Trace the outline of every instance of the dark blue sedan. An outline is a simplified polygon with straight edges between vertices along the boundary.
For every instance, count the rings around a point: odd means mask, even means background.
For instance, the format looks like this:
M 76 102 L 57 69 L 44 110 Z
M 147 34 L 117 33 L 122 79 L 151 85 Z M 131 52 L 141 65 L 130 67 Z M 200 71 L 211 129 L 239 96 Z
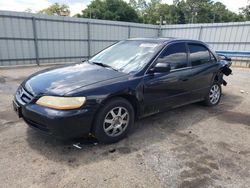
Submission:
M 133 39 L 121 41 L 105 49 L 87 61 L 77 64 L 73 64 L 45 70 L 34 74 L 27 78 L 18 88 L 13 101 L 14 108 L 17 113 L 29 126 L 48 134 L 65 139 L 81 137 L 90 134 L 97 138 L 100 142 L 107 143 L 113 143 L 125 137 L 125 136 L 133 126 L 135 119 L 141 118 L 150 115 L 179 106 L 200 101 L 204 101 L 205 105 L 212 106 L 219 104 L 221 96 L 221 85 L 226 83 L 223 78 L 223 74 L 228 75 L 231 73 L 230 64 L 230 59 L 218 57 L 206 44 L 200 41 L 190 40 L 183 40 L 168 38 L 146 38 L 141 39 Z

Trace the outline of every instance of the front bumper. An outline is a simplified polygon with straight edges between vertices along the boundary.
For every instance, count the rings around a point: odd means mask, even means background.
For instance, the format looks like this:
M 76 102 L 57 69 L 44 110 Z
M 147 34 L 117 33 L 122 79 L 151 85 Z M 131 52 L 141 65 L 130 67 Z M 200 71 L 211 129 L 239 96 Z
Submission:
M 97 109 L 96 105 L 91 107 L 81 109 L 73 110 L 57 110 L 44 107 L 40 106 L 36 104 L 32 104 L 22 105 L 15 100 L 15 102 L 19 107 L 19 114 L 22 119 L 31 127 L 42 132 L 56 137 L 61 139 L 65 139 L 78 138 L 87 135 L 91 132 L 92 123 L 95 113 Z

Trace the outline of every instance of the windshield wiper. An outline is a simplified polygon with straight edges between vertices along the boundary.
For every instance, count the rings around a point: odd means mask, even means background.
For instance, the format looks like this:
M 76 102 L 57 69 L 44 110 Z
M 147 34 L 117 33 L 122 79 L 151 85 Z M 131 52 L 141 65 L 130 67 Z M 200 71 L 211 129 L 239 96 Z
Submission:
M 109 65 L 99 62 L 90 62 L 92 63 L 103 67 L 110 68 L 116 71 L 118 71 L 118 70 Z

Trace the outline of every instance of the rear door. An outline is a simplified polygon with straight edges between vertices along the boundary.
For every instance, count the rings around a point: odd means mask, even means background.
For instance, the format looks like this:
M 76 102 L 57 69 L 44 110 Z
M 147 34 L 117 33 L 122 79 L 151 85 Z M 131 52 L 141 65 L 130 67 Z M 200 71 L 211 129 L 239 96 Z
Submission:
M 146 74 L 144 78 L 144 94 L 145 114 L 148 114 L 156 112 L 186 103 L 190 100 L 189 94 L 192 92 L 192 87 L 190 81 L 191 72 L 191 68 L 188 62 L 187 47 L 185 42 L 178 42 L 169 45 L 161 53 L 158 58 L 161 62 L 169 63 L 171 67 L 171 71 L 166 73 L 162 73 Z
M 218 64 L 216 59 L 214 56 L 206 46 L 200 43 L 188 43 L 189 56 L 189 60 L 192 67 L 191 72 L 192 72 L 192 76 L 190 81 L 192 85 L 192 96 L 191 96 L 194 100 L 196 99 L 203 98 L 207 93 L 211 83 L 211 81 L 213 77 L 216 73 L 218 69 Z

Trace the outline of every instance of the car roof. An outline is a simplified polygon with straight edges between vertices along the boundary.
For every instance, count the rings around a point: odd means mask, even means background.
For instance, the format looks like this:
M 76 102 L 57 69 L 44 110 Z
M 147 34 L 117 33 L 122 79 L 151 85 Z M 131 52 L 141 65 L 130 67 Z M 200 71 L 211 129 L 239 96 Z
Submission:
M 149 42 L 164 43 L 168 43 L 177 41 L 180 42 L 188 42 L 201 43 L 205 44 L 202 41 L 190 39 L 184 39 L 173 37 L 161 37 L 157 38 L 157 37 L 155 38 L 131 38 L 126 40 L 130 40 L 141 41 Z

